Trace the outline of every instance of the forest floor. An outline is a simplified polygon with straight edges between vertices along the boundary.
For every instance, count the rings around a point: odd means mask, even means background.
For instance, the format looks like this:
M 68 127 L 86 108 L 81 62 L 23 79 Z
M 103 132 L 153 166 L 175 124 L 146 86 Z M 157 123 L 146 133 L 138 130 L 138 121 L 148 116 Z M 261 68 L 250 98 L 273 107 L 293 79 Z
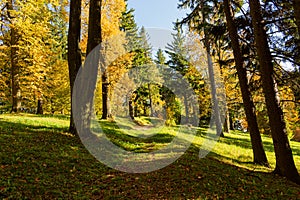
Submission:
M 1 114 L 0 119 L 0 199 L 145 199 L 300 199 L 300 187 L 284 178 L 272 174 L 275 163 L 272 141 L 269 137 L 263 136 L 264 145 L 271 168 L 259 166 L 252 164 L 252 153 L 249 134 L 235 131 L 227 134 L 225 138 L 220 138 L 210 153 L 205 158 L 199 159 L 199 148 L 205 137 L 205 129 L 195 128 L 197 133 L 193 143 L 183 156 L 170 165 L 162 169 L 147 173 L 139 174 L 132 174 L 118 171 L 110 168 L 98 161 L 88 152 L 79 139 L 66 133 L 69 124 L 68 117 L 62 116 L 43 116 L 24 114 Z M 107 135 L 112 141 L 128 151 L 145 152 L 159 148 L 172 141 L 176 128 L 167 128 L 159 131 L 157 135 L 143 139 L 131 136 L 130 125 L 123 121 L 118 124 L 102 120 L 101 127 L 107 131 Z M 298 169 L 300 169 L 300 143 L 291 142 L 294 155 L 294 159 Z M 128 133 L 123 133 L 117 127 L 127 127 Z

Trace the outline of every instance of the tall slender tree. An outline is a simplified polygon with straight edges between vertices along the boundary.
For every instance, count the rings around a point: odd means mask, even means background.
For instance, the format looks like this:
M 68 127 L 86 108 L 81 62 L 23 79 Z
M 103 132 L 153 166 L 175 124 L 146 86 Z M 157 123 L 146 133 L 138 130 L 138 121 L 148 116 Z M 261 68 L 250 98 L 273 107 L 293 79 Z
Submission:
M 68 54 L 69 76 L 70 81 L 71 97 L 71 105 L 72 105 L 73 100 L 74 101 L 72 97 L 75 80 L 80 67 L 82 63 L 81 56 L 81 50 L 79 44 L 80 40 L 81 28 L 81 0 L 71 0 L 70 3 L 70 12 L 69 23 L 68 44 Z M 77 134 L 77 131 L 74 122 L 73 114 L 73 110 L 71 106 L 71 108 L 71 114 L 69 132 L 73 134 Z
M 280 106 L 280 101 L 278 93 L 277 84 L 275 79 L 275 75 L 272 55 L 269 47 L 267 34 L 264 26 L 260 1 L 258 0 L 249 0 L 250 9 L 250 13 L 252 20 L 252 24 L 254 29 L 254 33 L 255 45 L 259 62 L 263 89 L 265 97 L 271 131 L 274 147 L 276 159 L 276 167 L 274 173 L 284 176 L 298 184 L 300 184 L 300 177 L 297 170 L 294 162 L 291 148 L 289 142 L 287 134 L 286 125 L 284 119 L 282 110 Z
M 253 150 L 254 162 L 259 164 L 268 165 L 267 157 L 264 150 L 256 117 L 255 105 L 254 105 L 250 91 L 248 83 L 247 74 L 242 53 L 239 42 L 239 36 L 237 31 L 237 27 L 234 20 L 234 15 L 231 8 L 231 4 L 230 0 L 224 0 L 224 10 L 226 17 L 227 25 L 228 29 L 234 56 L 235 61 L 235 65 L 237 72 L 242 95 L 245 112 L 247 120 L 250 133 L 252 148 Z
M 219 2 L 215 1 L 204 1 L 200 0 L 196 1 L 186 0 L 179 0 L 183 3 L 178 6 L 181 8 L 193 8 L 192 12 L 188 16 L 182 20 L 179 24 L 188 24 L 190 29 L 196 31 L 203 36 L 203 44 L 206 50 L 207 54 L 208 73 L 209 75 L 211 90 L 213 113 L 214 120 L 215 122 L 217 135 L 224 136 L 222 125 L 220 103 L 217 95 L 217 91 L 215 73 L 214 67 L 212 59 L 212 51 L 211 47 L 213 44 L 212 40 L 213 36 L 209 33 L 214 22 L 218 22 L 217 17 L 220 18 L 219 13 L 220 13 L 217 9 L 219 6 Z
M 17 57 L 18 40 L 17 39 L 17 29 L 16 31 L 15 26 L 14 21 L 15 23 L 15 17 L 13 13 L 14 11 L 14 2 L 13 0 L 9 0 L 7 4 L 8 14 L 8 18 L 9 16 L 11 24 L 10 31 L 10 36 L 11 34 L 10 41 L 10 53 L 11 73 L 11 84 L 12 104 L 12 112 L 19 112 L 21 108 L 21 97 L 20 78 L 20 73 L 19 75 L 20 66 L 18 66 Z
M 300 36 L 300 1 L 298 0 L 293 0 L 294 15 L 296 16 L 294 16 L 296 20 L 296 24 L 298 29 L 298 33 Z
M 102 39 L 101 30 L 101 8 L 102 0 L 91 0 L 90 3 L 89 10 L 89 14 L 88 33 L 88 37 L 87 50 L 86 54 L 88 55 L 97 45 L 101 44 Z

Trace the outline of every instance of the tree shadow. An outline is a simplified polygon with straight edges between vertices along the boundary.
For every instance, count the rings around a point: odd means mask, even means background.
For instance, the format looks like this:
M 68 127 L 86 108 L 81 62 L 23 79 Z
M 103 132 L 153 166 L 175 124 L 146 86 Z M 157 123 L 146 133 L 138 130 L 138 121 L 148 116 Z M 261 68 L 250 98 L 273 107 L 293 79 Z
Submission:
M 0 117 L 0 132 L 14 132 L 33 133 L 38 133 L 45 132 L 58 133 L 67 132 L 68 129 L 66 128 L 57 127 L 53 126 L 37 125 L 30 125 L 19 122 L 18 123 L 14 122 L 12 122 L 2 121 Z
M 199 159 L 199 147 L 193 144 L 179 159 L 162 169 L 143 174 L 130 174 L 112 169 L 101 163 L 91 156 L 80 141 L 71 139 L 65 135 L 57 134 L 53 137 L 52 131 L 59 132 L 64 129 L 45 126 L 29 126 L 25 124 L 0 121 L 0 132 L 5 134 L 0 134 L 1 150 L 6 153 L 1 154 L 0 165 L 4 170 L 0 170 L 0 182 L 1 186 L 0 197 L 7 198 L 17 194 L 21 198 L 35 199 L 41 197 L 48 199 L 172 199 L 298 199 L 300 190 L 298 186 L 283 178 L 269 173 L 259 172 L 242 168 L 220 161 L 229 159 L 225 156 L 219 155 L 212 152 L 203 158 Z M 108 135 L 114 136 L 118 139 L 124 139 L 134 143 L 140 139 L 123 134 L 119 129 L 114 129 L 114 125 L 107 124 Z M 15 135 L 11 131 L 27 132 L 26 141 L 19 138 L 6 138 Z M 171 135 L 165 134 L 153 140 L 163 143 L 170 140 Z M 230 138 L 226 138 L 225 142 L 230 143 Z M 238 144 L 247 143 L 242 139 Z M 41 142 L 48 144 L 41 146 Z

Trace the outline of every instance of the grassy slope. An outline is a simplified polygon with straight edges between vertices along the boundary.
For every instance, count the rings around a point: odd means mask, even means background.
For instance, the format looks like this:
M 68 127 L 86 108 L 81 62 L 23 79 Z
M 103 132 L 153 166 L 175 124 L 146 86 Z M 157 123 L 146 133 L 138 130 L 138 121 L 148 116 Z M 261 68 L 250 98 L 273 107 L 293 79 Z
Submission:
M 72 199 L 220 199 L 295 199 L 300 198 L 300 190 L 298 186 L 282 178 L 268 173 L 271 169 L 256 166 L 250 163 L 252 159 L 249 135 L 240 133 L 229 134 L 218 142 L 209 156 L 202 159 L 198 159 L 198 147 L 203 139 L 201 131 L 190 148 L 179 160 L 163 169 L 145 174 L 128 174 L 111 169 L 100 163 L 88 153 L 78 138 L 65 134 L 68 126 L 68 121 L 66 117 L 43 117 L 32 115 L 0 115 L 0 198 L 18 198 L 51 199 L 55 198 Z M 175 130 L 167 129 L 161 131 L 162 137 L 154 136 L 153 141 L 135 140 L 130 137 L 120 134 L 119 130 L 114 130 L 115 124 L 104 122 L 104 127 L 110 131 L 110 136 L 114 142 L 125 148 L 138 151 L 142 150 L 147 151 L 151 142 L 154 147 L 159 148 L 172 139 L 172 134 L 167 136 Z M 270 163 L 274 166 L 274 155 L 270 138 L 264 137 L 264 143 Z M 291 142 L 297 166 L 300 170 L 300 143 Z M 118 138 L 113 133 L 119 133 Z

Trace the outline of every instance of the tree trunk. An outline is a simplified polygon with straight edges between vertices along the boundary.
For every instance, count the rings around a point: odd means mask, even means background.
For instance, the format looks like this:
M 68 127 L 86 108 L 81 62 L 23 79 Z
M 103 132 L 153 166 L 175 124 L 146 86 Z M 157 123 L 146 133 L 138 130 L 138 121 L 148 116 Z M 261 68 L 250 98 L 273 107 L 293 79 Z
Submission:
M 256 114 L 256 110 L 252 98 L 248 84 L 247 75 L 246 69 L 244 65 L 244 61 L 239 42 L 239 38 L 236 25 L 233 18 L 233 14 L 231 8 L 230 0 L 224 0 L 224 9 L 226 17 L 227 25 L 228 29 L 234 56 L 240 86 L 242 94 L 243 104 L 244 102 L 244 108 L 247 120 L 250 133 L 252 147 L 253 151 L 254 163 L 265 165 L 268 165 L 268 161 L 264 150 L 262 141 L 257 121 Z
M 263 21 L 260 4 L 259 0 L 249 0 L 250 8 L 250 14 L 252 19 L 252 23 L 254 30 L 254 39 L 258 57 L 260 68 L 263 89 L 265 97 L 272 137 L 274 145 L 275 154 L 276 158 L 276 168 L 274 172 L 285 177 L 290 180 L 300 185 L 300 177 L 297 170 L 294 162 L 291 148 L 289 142 L 286 129 L 286 125 L 284 119 L 282 110 L 280 106 L 280 102 L 278 94 L 277 86 L 275 78 L 273 62 L 269 46 L 266 32 L 264 28 Z
M 131 100 L 129 100 L 129 115 L 131 119 L 134 119 L 134 112 L 133 101 Z
M 300 1 L 298 0 L 293 0 L 294 16 L 296 20 L 296 24 L 298 29 L 298 34 L 300 38 Z
M 86 54 L 88 55 L 92 50 L 102 42 L 101 27 L 101 8 L 102 0 L 90 0 L 89 15 L 88 35 L 88 39 L 87 50 Z
M 72 102 L 74 101 L 73 98 L 73 88 L 76 77 L 82 63 L 81 56 L 81 50 L 79 44 L 80 40 L 81 28 L 81 0 L 71 0 L 70 5 L 69 29 L 68 38 L 68 55 L 69 77 L 70 81 L 71 99 L 71 114 L 69 132 L 75 135 L 77 132 L 74 122 L 73 114 Z
M 110 111 L 109 98 L 109 87 L 108 78 L 106 73 L 105 71 L 102 75 L 102 119 L 107 119 L 111 118 L 111 113 L 108 111 Z
M 223 126 L 223 129 L 225 133 L 230 133 L 230 123 L 229 114 L 227 111 L 226 116 Z
M 41 114 L 42 116 L 43 112 L 43 103 L 42 99 L 38 99 L 37 109 L 37 113 L 35 114 Z
M 90 3 L 89 17 L 88 38 L 87 55 L 96 47 L 101 44 L 102 40 L 101 23 L 101 10 L 102 0 L 91 0 Z M 100 66 L 101 75 L 102 99 L 102 119 L 108 119 L 110 115 L 109 111 L 108 92 L 109 94 L 108 75 L 106 70 L 108 66 L 105 66 L 105 62 L 102 60 L 103 56 L 99 59 L 101 59 Z M 93 103 L 89 104 L 93 106 Z M 95 89 L 96 87 L 96 82 L 95 84 Z M 98 65 L 97 68 L 99 67 Z
M 11 84 L 12 104 L 12 108 L 11 112 L 19 112 L 21 108 L 21 93 L 19 79 L 19 68 L 17 60 L 17 33 L 14 27 L 12 27 L 10 31 L 11 33 L 10 47 L 11 49 L 10 53 L 11 73 Z M 14 7 L 13 4 L 13 0 L 10 0 L 7 5 L 8 13 L 9 17 L 13 19 L 13 15 L 11 11 L 13 11 Z
M 150 115 L 148 116 L 153 117 L 154 115 L 153 103 L 152 100 L 153 102 L 152 97 L 151 85 L 149 82 L 148 84 L 149 95 L 149 99 L 150 103 L 149 101 L 150 107 Z
M 297 38 L 295 41 L 296 41 L 296 51 L 298 56 L 296 60 L 300 62 L 300 0 L 293 0 L 294 16 L 296 21 L 298 37 Z
M 210 53 L 210 45 L 208 37 L 207 39 L 207 34 L 205 34 L 205 40 L 204 45 L 206 49 L 207 53 L 208 65 L 208 69 L 210 82 L 212 99 L 213 115 L 215 119 L 217 135 L 224 137 L 224 134 L 222 128 L 222 122 L 220 114 L 219 101 L 217 97 L 217 92 L 215 80 L 215 75 L 213 67 L 212 59 Z

